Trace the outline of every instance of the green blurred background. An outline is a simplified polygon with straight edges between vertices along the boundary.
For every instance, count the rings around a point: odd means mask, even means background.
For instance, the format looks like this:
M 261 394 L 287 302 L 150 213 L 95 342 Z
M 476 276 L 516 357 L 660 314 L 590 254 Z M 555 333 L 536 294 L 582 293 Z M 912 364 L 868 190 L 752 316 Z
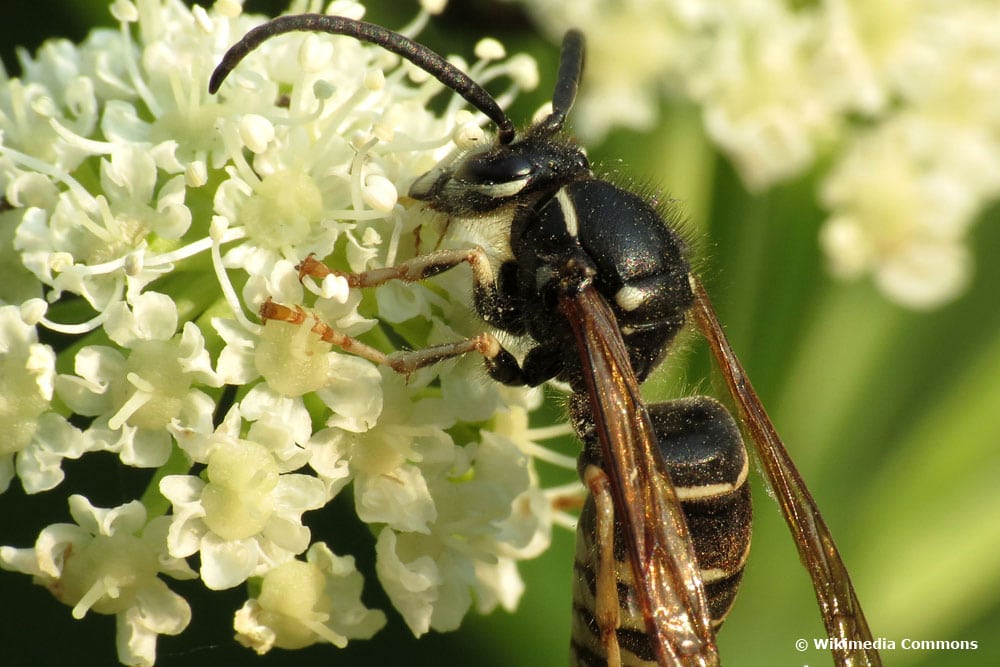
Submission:
M 930 313 L 913 313 L 886 302 L 867 282 L 845 285 L 826 276 L 816 236 L 824 214 L 815 204 L 815 174 L 759 196 L 749 196 L 728 163 L 709 149 L 692 108 L 667 107 L 659 131 L 641 136 L 620 131 L 589 151 L 594 159 L 663 190 L 683 202 L 704 255 L 702 275 L 733 343 L 825 515 L 848 564 L 875 635 L 898 643 L 882 656 L 887 665 L 1000 665 L 1000 310 L 995 288 L 1000 284 L 1000 209 L 988 210 L 969 240 L 976 256 L 975 283 L 957 302 Z M 390 609 L 390 626 L 370 642 L 354 642 L 343 651 L 325 645 L 295 652 L 276 651 L 259 659 L 232 641 L 231 616 L 246 596 L 243 590 L 207 594 L 195 583 L 170 584 L 191 601 L 195 619 L 183 636 L 160 638 L 157 665 L 412 665 L 548 666 L 566 664 L 573 534 L 560 530 L 546 555 L 521 567 L 528 588 L 517 614 L 470 615 L 460 632 L 414 639 Z M 718 642 L 727 665 L 831 665 L 828 652 L 794 650 L 794 640 L 824 636 L 809 581 L 774 503 L 757 478 L 753 548 L 743 590 Z M 0 571 L 0 665 L 115 665 L 114 621 L 92 613 L 82 621 L 23 576 Z M 497 2 L 456 0 L 421 36 L 432 47 L 469 56 L 476 39 L 487 34 L 502 39 L 510 51 L 528 50 L 538 57 L 543 79 L 538 92 L 522 96 L 510 115 L 526 119 L 550 94 L 558 47 L 542 40 L 516 6 Z M 86 461 L 67 465 L 71 486 L 27 499 L 16 484 L 0 498 L 0 543 L 28 547 L 42 524 L 67 520 L 65 497 L 71 491 L 85 491 L 97 502 L 118 503 L 135 496 L 143 481 L 111 464 L 97 467 Z M 47 35 L 81 39 L 93 24 L 111 25 L 105 0 L 40 0 L 7 6 L 0 27 L 0 47 L 7 72 L 17 73 L 14 45 L 35 49 Z M 646 387 L 651 398 L 684 391 L 712 392 L 721 385 L 699 343 L 691 338 L 674 364 Z M 309 518 L 315 531 L 340 552 L 370 553 L 373 539 L 350 519 L 349 507 L 336 506 Z M 415 2 L 370 2 L 369 20 L 399 27 L 413 16 Z M 898 646 L 904 640 L 976 640 L 978 651 L 916 652 Z M 389 608 L 374 583 L 371 562 L 358 562 L 368 582 L 368 604 Z M 247 10 L 276 15 L 286 2 L 250 2 Z M 542 469 L 544 480 L 565 480 L 566 472 Z M 560 419 L 555 408 L 538 423 Z

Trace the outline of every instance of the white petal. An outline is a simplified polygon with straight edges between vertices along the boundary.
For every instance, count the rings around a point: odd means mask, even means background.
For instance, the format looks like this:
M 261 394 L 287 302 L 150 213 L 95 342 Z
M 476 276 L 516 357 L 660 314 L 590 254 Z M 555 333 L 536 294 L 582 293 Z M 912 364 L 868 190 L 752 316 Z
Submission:
M 134 329 L 143 340 L 169 340 L 177 330 L 178 316 L 176 305 L 168 295 L 150 291 L 143 293 L 133 301 Z
M 437 597 L 434 601 L 431 626 L 435 631 L 444 632 L 456 630 L 471 606 L 471 587 L 474 582 L 473 564 L 470 558 L 454 551 L 446 550 L 436 559 L 444 581 L 439 588 Z
M 198 502 L 205 483 L 201 478 L 190 475 L 167 475 L 160 480 L 159 489 L 162 494 L 176 506 L 180 506 Z
M 156 579 L 139 591 L 137 596 L 136 617 L 142 626 L 159 634 L 176 635 L 183 631 L 189 623 L 191 618 L 191 613 L 189 605 L 183 597 L 175 593 L 162 580 Z
M 200 554 L 201 558 L 201 577 L 207 587 L 212 590 L 224 590 L 240 584 L 252 574 L 259 561 L 259 553 L 256 541 L 252 539 L 229 541 L 224 541 L 208 533 L 202 541 Z
M 376 422 L 383 409 L 380 372 L 367 360 L 343 354 L 332 354 L 329 373 L 329 384 L 316 392 L 333 413 L 327 421 L 327 426 L 342 428 L 354 432 L 363 432 L 369 430 Z
M 131 437 L 123 437 L 120 443 L 120 456 L 123 463 L 135 467 L 159 467 L 166 463 L 169 457 L 172 445 L 169 433 L 165 431 L 155 431 L 130 428 L 127 424 L 122 427 L 123 435 L 127 432 L 131 432 Z
M 18 453 L 16 460 L 16 471 L 26 494 L 32 494 L 53 489 L 61 483 L 64 478 L 64 474 L 61 468 L 62 457 L 41 447 L 30 447 Z M 5 457 L 8 461 L 14 457 Z
M 219 380 L 222 384 L 241 385 L 248 384 L 259 376 L 254 361 L 254 351 L 252 347 L 235 344 L 229 344 L 220 352 L 217 364 L 217 372 Z
M 157 216 L 157 224 L 155 228 L 156 233 L 163 238 L 174 239 L 179 238 L 185 234 L 190 227 L 192 219 L 192 212 L 187 206 L 181 205 L 162 206 Z
M 327 498 L 324 483 L 317 478 L 309 475 L 295 474 L 281 474 L 278 483 L 272 494 L 275 504 L 275 510 L 285 515 L 292 515 L 299 516 L 302 512 L 319 508 L 325 504 Z
M 305 551 L 311 538 L 311 531 L 299 522 L 281 516 L 273 516 L 262 531 L 263 538 L 282 550 L 295 554 Z
M 525 589 L 525 585 L 517 569 L 516 562 L 509 558 L 500 558 L 496 564 L 489 564 L 478 560 L 475 564 L 476 578 L 479 583 L 476 589 L 477 609 L 481 614 L 489 614 L 498 603 L 508 612 L 515 611 Z
M 0 456 L 0 493 L 4 493 L 9 487 L 10 482 L 13 478 L 15 469 L 13 455 L 8 455 L 6 456 Z
M 35 548 L 16 548 L 8 546 L 0 546 L 0 566 L 5 570 L 38 576 L 58 577 L 60 567 L 50 572 L 43 571 L 39 566 L 39 561 Z
M 173 516 L 160 516 L 151 520 L 144 529 L 141 536 L 142 540 L 146 543 L 149 549 L 157 554 L 160 572 L 166 574 L 175 579 L 183 580 L 197 578 L 197 574 L 184 559 L 171 556 L 168 551 L 168 537 L 170 528 L 173 523 Z
M 339 429 L 324 429 L 313 436 L 308 445 L 310 455 L 309 464 L 326 484 L 329 497 L 335 496 L 351 479 L 352 472 L 349 459 L 350 445 L 349 439 L 354 436 Z
M 377 537 L 376 550 L 377 556 L 376 569 L 381 583 L 392 601 L 394 606 L 402 615 L 412 633 L 418 637 L 426 633 L 430 628 L 430 621 L 433 610 L 433 604 L 437 597 L 437 588 L 441 582 L 441 576 L 433 559 L 427 556 L 422 556 L 405 564 L 396 553 L 397 543 L 397 536 L 390 528 L 384 528 Z
M 192 512 L 177 513 L 169 527 L 167 538 L 167 546 L 168 552 L 172 557 L 181 559 L 186 558 L 198 552 L 203 539 L 208 532 L 207 528 L 201 518 Z
M 193 382 L 197 382 L 208 386 L 217 387 L 222 385 L 212 368 L 210 356 L 205 348 L 204 338 L 200 329 L 192 322 L 185 322 L 179 344 L 178 357 L 183 371 L 194 376 Z
M 116 615 L 116 644 L 119 661 L 126 665 L 137 667 L 153 667 L 156 655 L 156 633 L 145 628 L 141 623 L 141 613 L 134 607 L 130 607 L 124 612 Z
M 404 465 L 393 471 L 391 475 L 358 476 L 355 481 L 356 506 L 358 517 L 367 523 L 385 523 L 400 531 L 426 533 L 430 532 L 429 524 L 437 518 L 437 510 L 423 474 L 415 465 Z
M 34 550 L 37 560 L 39 571 L 53 577 L 60 577 L 66 555 L 72 551 L 74 546 L 88 542 L 92 537 L 91 533 L 74 524 L 52 524 L 42 529 L 37 537 Z
M 245 602 L 243 606 L 235 613 L 233 626 L 236 633 L 236 640 L 261 655 L 270 651 L 274 644 L 276 638 L 276 634 L 273 628 L 261 622 L 260 617 L 262 609 L 254 598 Z
M 287 450 L 287 444 L 281 445 L 278 430 L 290 437 L 292 443 L 306 443 L 312 432 L 312 422 L 308 411 L 301 400 L 278 396 L 270 392 L 264 392 L 262 387 L 260 396 L 255 393 L 254 400 L 244 400 L 241 404 L 241 412 L 246 419 L 254 422 L 250 430 L 258 436 L 249 438 L 260 442 L 276 452 Z
M 113 535 L 117 533 L 132 534 L 138 533 L 145 526 L 147 515 L 145 507 L 138 501 L 132 501 L 113 508 L 104 508 L 96 507 L 84 495 L 74 494 L 69 497 L 69 508 L 71 514 L 80 527 L 95 535 Z

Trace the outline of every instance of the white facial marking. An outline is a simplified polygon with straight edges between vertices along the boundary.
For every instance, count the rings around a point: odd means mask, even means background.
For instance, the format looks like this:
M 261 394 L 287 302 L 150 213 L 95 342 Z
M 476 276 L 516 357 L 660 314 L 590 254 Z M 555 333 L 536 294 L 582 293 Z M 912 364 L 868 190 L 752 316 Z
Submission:
M 518 179 L 500 183 L 490 184 L 478 184 L 468 187 L 473 188 L 489 198 L 506 198 L 517 194 L 524 188 L 529 178 L 525 176 Z

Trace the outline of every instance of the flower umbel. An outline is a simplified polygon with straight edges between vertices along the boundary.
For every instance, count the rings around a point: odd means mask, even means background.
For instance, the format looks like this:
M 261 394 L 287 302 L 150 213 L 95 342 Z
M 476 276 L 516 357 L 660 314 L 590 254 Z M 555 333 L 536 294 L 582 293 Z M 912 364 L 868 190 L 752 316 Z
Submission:
M 77 523 L 43 527 L 33 549 L 0 548 L 2 567 L 30 574 L 81 618 L 90 610 L 118 617 L 118 655 L 123 664 L 153 665 L 156 635 L 181 633 L 192 617 L 187 603 L 158 575 L 199 579 L 210 590 L 246 585 L 251 593 L 233 621 L 239 641 L 259 652 L 370 637 L 387 622 L 384 612 L 365 607 L 356 557 L 374 560 L 380 583 L 415 634 L 456 628 L 474 600 L 481 611 L 516 605 L 521 589 L 515 561 L 538 554 L 547 543 L 551 520 L 524 438 L 513 437 L 496 415 L 538 406 L 537 393 L 494 386 L 473 359 L 443 363 L 405 378 L 322 342 L 308 323 L 314 319 L 390 352 L 389 339 L 417 349 L 477 332 L 463 280 L 442 276 L 431 285 L 384 286 L 371 296 L 348 290 L 343 278 L 303 283 L 295 266 L 313 254 L 346 273 L 387 266 L 417 254 L 433 219 L 400 201 L 399 194 L 459 143 L 483 138 L 481 122 L 452 100 L 440 115 L 426 107 L 443 88 L 376 46 L 329 36 L 292 34 L 263 44 L 234 71 L 215 97 L 207 93 L 208 78 L 226 48 L 264 18 L 243 15 L 236 0 L 190 9 L 177 0 L 115 0 L 110 7 L 119 28 L 96 30 L 81 44 L 51 41 L 34 56 L 21 55 L 22 77 L 0 80 L 0 222 L 14 233 L 1 250 L 20 268 L 0 289 L 0 424 L 10 436 L 0 448 L 0 489 L 16 478 L 28 494 L 53 490 L 63 481 L 61 461 L 109 451 L 125 466 L 151 470 L 146 493 L 111 510 L 96 509 L 84 496 L 72 495 L 69 508 Z M 369 525 L 374 546 L 368 553 L 337 555 L 314 537 L 308 514 L 351 492 L 358 522 Z M 502 105 L 533 79 L 533 64 L 489 42 L 476 51 L 483 60 L 465 68 L 482 82 L 499 77 L 514 81 Z M 258 321 L 256 314 L 267 298 L 307 309 L 304 325 Z M 363 6 L 338 0 L 327 11 L 359 19 Z M 427 3 L 404 33 L 419 32 L 435 3 Z M 319 11 L 318 1 L 295 0 L 290 12 Z

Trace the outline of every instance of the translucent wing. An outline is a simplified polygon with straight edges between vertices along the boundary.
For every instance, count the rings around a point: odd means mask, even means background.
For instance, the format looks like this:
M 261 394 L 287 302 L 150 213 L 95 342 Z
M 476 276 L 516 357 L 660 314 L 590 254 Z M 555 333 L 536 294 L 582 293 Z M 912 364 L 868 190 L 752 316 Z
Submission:
M 743 421 L 755 445 L 759 459 L 794 538 L 800 557 L 811 577 L 828 636 L 832 639 L 835 664 L 845 667 L 882 665 L 879 655 L 871 646 L 872 636 L 849 575 L 830 533 L 812 497 L 783 444 L 725 335 L 703 286 L 692 275 L 690 279 L 695 298 L 693 309 L 696 321 L 722 371 Z
M 560 296 L 559 307 L 574 331 L 592 416 L 601 448 L 604 471 L 610 481 L 616 521 L 621 524 L 648 633 L 661 666 L 719 664 L 704 591 L 687 526 L 675 492 L 656 446 L 656 437 L 644 404 L 613 312 L 597 290 L 589 285 L 575 294 Z

